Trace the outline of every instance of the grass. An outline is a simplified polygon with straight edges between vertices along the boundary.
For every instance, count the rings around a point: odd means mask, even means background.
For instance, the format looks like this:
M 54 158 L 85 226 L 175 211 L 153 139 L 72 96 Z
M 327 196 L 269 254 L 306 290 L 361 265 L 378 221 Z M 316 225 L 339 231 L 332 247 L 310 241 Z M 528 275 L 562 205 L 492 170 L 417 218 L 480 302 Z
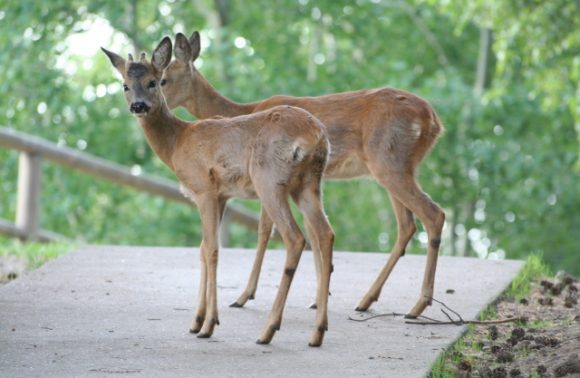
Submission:
M 455 366 L 460 362 L 463 351 L 470 347 L 466 343 L 467 335 L 457 341 L 452 347 L 447 350 L 438 358 L 434 364 L 430 373 L 428 376 L 432 378 L 452 378 L 456 377 L 454 366 Z
M 460 339 L 440 356 L 432 367 L 429 377 L 434 378 L 451 378 L 456 377 L 456 371 L 455 367 L 462 360 L 464 355 L 469 355 L 471 351 L 478 351 L 480 348 L 478 344 L 472 341 L 474 336 L 474 326 L 469 326 L 464 336 Z M 549 268 L 543 260 L 541 254 L 533 254 L 528 257 L 524 266 L 512 282 L 509 288 L 501 295 L 499 299 L 504 299 L 509 298 L 518 301 L 528 295 L 532 288 L 531 283 L 544 277 L 550 277 L 552 274 Z M 491 320 L 496 318 L 496 309 L 495 304 L 490 304 L 480 313 L 480 320 Z M 535 324 L 537 328 L 546 324 Z
M 21 242 L 17 240 L 2 238 L 0 238 L 0 256 L 12 255 L 24 259 L 29 270 L 35 269 L 47 262 L 61 255 L 71 251 L 77 246 L 73 244 L 61 243 L 51 243 Z
M 526 322 L 526 327 L 531 328 L 543 328 L 548 327 L 554 324 L 554 322 L 549 320 L 534 320 Z
M 530 292 L 532 282 L 543 277 L 549 277 L 553 275 L 549 268 L 543 260 L 541 254 L 533 254 L 527 258 L 526 263 L 522 269 L 512 282 L 512 283 L 508 291 L 504 295 L 517 301 L 527 296 Z

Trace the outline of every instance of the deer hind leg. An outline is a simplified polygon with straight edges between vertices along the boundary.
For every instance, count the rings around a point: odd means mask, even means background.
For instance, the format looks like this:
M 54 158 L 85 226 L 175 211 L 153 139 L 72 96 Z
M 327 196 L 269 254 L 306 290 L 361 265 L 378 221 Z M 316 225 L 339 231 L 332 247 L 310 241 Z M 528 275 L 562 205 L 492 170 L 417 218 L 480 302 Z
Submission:
M 398 229 L 397 234 L 397 239 L 390 254 L 388 261 L 368 291 L 361 300 L 355 310 L 358 311 L 366 311 L 372 303 L 378 300 L 382 289 L 397 262 L 405 253 L 406 246 L 416 231 L 416 226 L 414 217 L 412 212 L 408 209 L 397 199 L 393 195 L 389 193 L 393 209 L 396 217 Z
M 202 222 L 203 234 L 202 248 L 201 252 L 205 261 L 205 284 L 200 285 L 200 295 L 205 296 L 205 299 L 199 298 L 200 304 L 208 308 L 203 308 L 204 316 L 203 323 L 198 334 L 199 338 L 209 338 L 213 333 L 215 326 L 219 325 L 219 321 L 217 303 L 217 274 L 218 252 L 219 243 L 218 234 L 219 225 L 225 206 L 225 200 L 219 200 L 211 195 L 207 195 L 198 197 L 197 204 L 199 208 Z M 194 326 L 198 326 L 199 322 L 200 311 L 198 308 L 198 315 L 194 320 Z M 202 293 L 203 288 L 205 292 Z
M 262 207 L 260 215 L 258 238 L 258 246 L 253 266 L 246 288 L 236 301 L 229 306 L 238 308 L 243 307 L 248 300 L 254 300 L 261 269 L 268 242 L 273 228 L 273 224 L 271 219 L 263 207 Z
M 307 218 L 304 218 L 305 228 L 308 238 L 312 252 L 315 268 L 316 277 L 317 281 L 317 287 L 320 287 L 321 283 L 322 271 L 321 272 L 322 267 L 321 256 L 320 248 L 315 228 L 310 224 Z M 317 309 L 317 298 L 314 298 L 313 302 L 309 306 L 310 309 Z M 294 201 L 298 204 L 298 200 L 295 196 Z
M 332 260 L 334 237 L 334 233 L 330 225 L 324 212 L 320 194 L 320 181 L 315 180 L 310 182 L 311 185 L 304 190 L 293 197 L 298 206 L 304 215 L 306 227 L 315 256 L 315 261 L 318 260 L 317 275 L 317 286 L 316 307 L 317 311 L 314 328 L 309 342 L 309 346 L 317 347 L 321 345 L 326 331 L 328 330 L 328 303 L 330 283 L 330 278 L 332 271 Z
M 445 215 L 442 209 L 434 202 L 430 198 L 427 194 L 423 192 L 417 183 L 412 173 L 408 172 L 390 172 L 389 174 L 378 176 L 379 182 L 387 188 L 392 196 L 402 203 L 405 207 L 417 215 L 423 224 L 428 234 L 428 246 L 427 259 L 421 291 L 421 295 L 414 307 L 406 314 L 407 318 L 415 318 L 421 314 L 427 306 L 431 304 L 434 290 L 434 281 L 437 261 L 441 239 L 441 234 L 445 219 Z
M 305 239 L 294 219 L 291 212 L 288 201 L 288 196 L 285 186 L 280 186 L 275 183 L 271 183 L 274 185 L 269 185 L 261 190 L 256 186 L 258 192 L 262 201 L 262 205 L 270 216 L 283 239 L 286 249 L 286 258 L 284 270 L 279 288 L 266 324 L 265 325 L 257 342 L 259 344 L 268 344 L 272 339 L 276 331 L 280 329 L 282 318 L 284 308 L 291 283 L 305 245 Z

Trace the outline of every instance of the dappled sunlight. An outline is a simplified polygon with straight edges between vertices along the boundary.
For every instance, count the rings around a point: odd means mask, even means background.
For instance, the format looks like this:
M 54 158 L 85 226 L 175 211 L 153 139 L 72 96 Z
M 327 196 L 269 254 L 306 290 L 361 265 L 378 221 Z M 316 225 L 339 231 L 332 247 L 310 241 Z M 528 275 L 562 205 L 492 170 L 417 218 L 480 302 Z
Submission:
M 201 54 L 194 65 L 221 94 L 243 104 L 278 95 L 314 96 L 366 88 L 394 87 L 415 93 L 431 103 L 445 126 L 445 131 L 416 173 L 422 188 L 446 211 L 441 254 L 497 259 L 519 258 L 538 251 L 555 267 L 578 266 L 577 245 L 570 233 L 578 227 L 580 105 L 578 98 L 580 58 L 571 53 L 580 46 L 580 27 L 573 1 L 556 0 L 531 6 L 497 0 L 464 4 L 443 0 L 420 2 L 359 1 L 349 4 L 328 0 L 279 1 L 275 5 L 256 2 L 230 2 L 221 10 L 217 2 L 189 1 L 90 2 L 79 5 L 66 0 L 46 2 L 7 2 L 0 11 L 0 41 L 7 54 L 2 54 L 0 126 L 24 132 L 127 166 L 135 177 L 150 174 L 173 179 L 172 175 L 149 149 L 139 126 L 131 118 L 123 97 L 122 82 L 100 50 L 101 45 L 116 51 L 150 53 L 163 36 L 200 31 Z M 200 225 L 196 210 L 126 190 L 48 164 L 43 168 L 42 227 L 70 236 L 99 243 L 193 245 L 200 243 Z M 324 183 L 325 208 L 337 235 L 335 248 L 343 250 L 390 252 L 397 238 L 397 226 L 386 191 L 371 180 Z M 14 219 L 19 155 L 0 148 L 0 218 Z M 257 236 L 236 223 L 230 229 L 231 245 L 254 248 Z M 420 222 L 406 252 L 424 254 L 429 240 Z M 179 118 L 194 119 L 183 108 L 175 110 Z M 239 202 L 257 213 L 259 203 Z M 481 42 L 488 31 L 493 39 L 489 46 Z M 484 63 L 480 56 L 482 49 L 490 55 Z

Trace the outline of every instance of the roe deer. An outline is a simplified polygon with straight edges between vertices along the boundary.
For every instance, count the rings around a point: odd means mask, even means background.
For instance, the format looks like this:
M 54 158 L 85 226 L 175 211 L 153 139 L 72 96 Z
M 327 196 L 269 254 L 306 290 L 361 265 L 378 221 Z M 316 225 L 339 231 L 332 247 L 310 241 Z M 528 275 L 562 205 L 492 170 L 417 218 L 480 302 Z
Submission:
M 245 104 L 236 103 L 219 94 L 193 65 L 200 52 L 200 36 L 195 31 L 189 39 L 180 33 L 175 37 L 175 58 L 166 69 L 162 77 L 162 89 L 170 109 L 182 106 L 199 118 L 248 114 L 284 104 L 303 108 L 322 121 L 327 128 L 331 147 L 330 159 L 324 173 L 325 179 L 346 179 L 370 175 L 388 191 L 397 221 L 398 229 L 397 239 L 386 264 L 368 291 L 356 307 L 356 311 L 364 311 L 379 298 L 382 288 L 399 258 L 405 254 L 405 249 L 416 230 L 414 213 L 420 218 L 428 234 L 427 262 L 420 297 L 406 316 L 413 318 L 420 315 L 431 302 L 433 294 L 436 265 L 445 215 L 443 211 L 420 187 L 415 178 L 418 166 L 444 129 L 434 109 L 426 101 L 411 93 L 390 88 L 364 90 L 313 97 L 276 96 L 257 102 Z M 257 255 L 247 287 L 232 307 L 241 307 L 255 295 L 261 265 L 272 226 L 267 213 L 262 212 Z M 315 255 L 317 270 L 320 264 Z
M 222 118 L 188 122 L 181 120 L 171 114 L 158 85 L 163 69 L 171 60 L 172 44 L 170 38 L 165 37 L 154 51 L 150 63 L 142 52 L 140 62 L 133 61 L 131 54 L 127 61 L 113 52 L 103 49 L 114 67 L 118 70 L 124 81 L 125 96 L 131 112 L 137 117 L 151 147 L 160 158 L 179 178 L 184 194 L 196 203 L 201 215 L 203 238 L 201 245 L 201 276 L 197 311 L 191 330 L 201 338 L 210 337 L 218 320 L 216 272 L 218 257 L 218 229 L 227 200 L 232 197 L 259 198 L 263 207 L 281 234 L 287 250 L 284 270 L 278 292 L 267 322 L 257 342 L 261 344 L 268 344 L 281 324 L 283 311 L 291 282 L 305 244 L 305 240 L 290 210 L 288 199 L 290 195 L 304 216 L 307 233 L 312 243 L 317 245 L 321 267 L 318 278 L 317 301 L 319 305 L 309 346 L 320 346 L 327 327 L 327 306 L 334 234 L 326 218 L 321 201 L 321 179 L 328 157 L 329 144 L 324 125 L 304 109 L 288 106 L 280 106 L 249 115 L 232 118 Z

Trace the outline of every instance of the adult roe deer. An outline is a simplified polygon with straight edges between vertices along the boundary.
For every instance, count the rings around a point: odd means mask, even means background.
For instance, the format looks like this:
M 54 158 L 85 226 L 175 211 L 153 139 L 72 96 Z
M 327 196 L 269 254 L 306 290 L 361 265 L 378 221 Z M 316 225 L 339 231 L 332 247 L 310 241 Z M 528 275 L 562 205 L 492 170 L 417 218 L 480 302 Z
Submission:
M 334 234 L 325 216 L 321 201 L 321 178 L 327 161 L 329 145 L 324 125 L 304 109 L 288 106 L 280 106 L 245 116 L 186 122 L 173 116 L 167 106 L 158 85 L 163 69 L 171 60 L 172 40 L 165 36 L 154 51 L 150 63 L 142 52 L 140 61 L 136 62 L 130 54 L 128 60 L 103 48 L 110 61 L 123 78 L 125 95 L 130 111 L 137 117 L 151 147 L 160 158 L 179 178 L 184 194 L 197 204 L 202 219 L 203 237 L 201 245 L 201 273 L 198 304 L 191 331 L 202 338 L 210 337 L 218 321 L 216 272 L 218 257 L 218 229 L 227 200 L 232 197 L 259 198 L 263 207 L 280 232 L 287 250 L 285 266 L 278 292 L 267 322 L 257 342 L 261 344 L 269 343 L 280 326 L 284 307 L 291 282 L 305 244 L 305 239 L 291 213 L 288 200 L 290 195 L 304 216 L 308 236 L 320 254 L 321 268 L 318 272 L 317 302 L 319 306 L 309 345 L 320 346 L 327 327 L 327 306 Z
M 426 101 L 411 93 L 391 88 L 364 90 L 313 97 L 275 96 L 258 102 L 243 104 L 234 102 L 221 95 L 200 73 L 193 64 L 200 52 L 200 36 L 195 31 L 189 39 L 179 32 L 175 37 L 175 58 L 166 69 L 162 77 L 162 90 L 171 109 L 182 106 L 199 118 L 206 118 L 218 115 L 231 117 L 261 111 L 281 104 L 296 106 L 305 109 L 323 122 L 327 128 L 331 147 L 330 159 L 324 173 L 325 179 L 346 179 L 370 175 L 388 191 L 397 221 L 398 230 L 397 239 L 386 264 L 368 291 L 356 307 L 356 311 L 365 311 L 379 296 L 383 286 L 399 258 L 405 254 L 405 248 L 416 230 L 414 213 L 420 218 L 428 234 L 427 260 L 420 297 L 406 316 L 413 318 L 419 316 L 431 302 L 438 254 L 445 217 L 443 210 L 422 191 L 415 178 L 417 167 L 444 129 L 435 111 Z M 247 287 L 233 306 L 240 307 L 254 297 L 264 254 L 272 226 L 267 214 L 262 211 L 257 254 Z M 320 265 L 315 255 L 316 268 Z

